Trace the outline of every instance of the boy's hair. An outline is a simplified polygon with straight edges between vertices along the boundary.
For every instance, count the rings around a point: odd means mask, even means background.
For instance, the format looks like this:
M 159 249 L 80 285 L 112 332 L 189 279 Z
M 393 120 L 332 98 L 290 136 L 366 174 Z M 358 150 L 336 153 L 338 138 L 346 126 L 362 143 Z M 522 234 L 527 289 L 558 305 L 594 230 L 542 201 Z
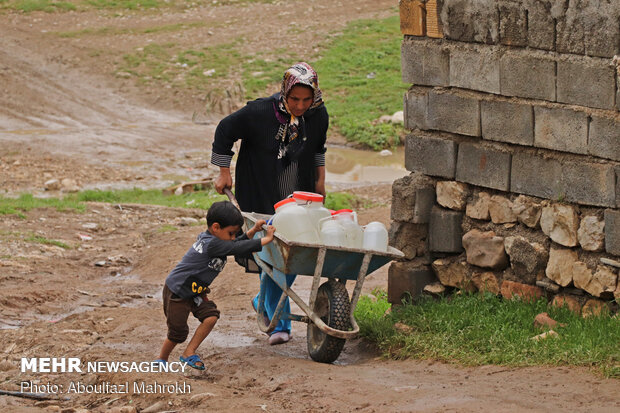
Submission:
M 244 223 L 243 217 L 240 211 L 229 201 L 220 201 L 212 204 L 207 213 L 206 218 L 208 227 L 211 227 L 214 223 L 218 223 L 222 228 L 230 226 L 237 226 L 242 227 Z

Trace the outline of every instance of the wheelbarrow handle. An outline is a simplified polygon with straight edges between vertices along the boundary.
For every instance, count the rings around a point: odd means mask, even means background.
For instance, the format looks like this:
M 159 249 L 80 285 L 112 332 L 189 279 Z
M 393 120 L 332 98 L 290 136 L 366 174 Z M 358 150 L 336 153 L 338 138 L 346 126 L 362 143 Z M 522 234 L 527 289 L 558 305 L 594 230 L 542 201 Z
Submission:
M 229 199 L 237 209 L 241 210 L 237 201 L 236 198 L 232 192 L 230 188 L 226 187 L 223 189 L 224 193 Z

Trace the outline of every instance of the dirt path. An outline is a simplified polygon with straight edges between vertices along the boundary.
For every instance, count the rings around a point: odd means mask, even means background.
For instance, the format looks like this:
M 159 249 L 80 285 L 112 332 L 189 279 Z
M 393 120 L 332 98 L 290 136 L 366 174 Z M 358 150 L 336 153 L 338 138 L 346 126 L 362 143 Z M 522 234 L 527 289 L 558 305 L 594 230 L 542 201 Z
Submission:
M 222 311 L 222 319 L 200 349 L 208 364 L 207 373 L 20 373 L 21 357 L 78 357 L 83 361 L 141 361 L 155 358 L 165 334 L 160 292 L 165 276 L 191 244 L 203 226 L 184 226 L 182 218 L 202 218 L 203 211 L 134 205 L 90 204 L 84 214 L 43 209 L 27 212 L 26 218 L 3 216 L 0 225 L 0 389 L 19 390 L 23 380 L 39 386 L 81 384 L 94 386 L 160 382 L 191 386 L 191 393 L 115 394 L 109 391 L 66 395 L 70 400 L 33 401 L 0 395 L 0 411 L 107 411 L 130 405 L 142 409 L 161 401 L 160 410 L 185 412 L 198 411 L 388 412 L 559 411 L 619 411 L 618 381 L 602 379 L 584 369 L 554 368 L 509 369 L 492 366 L 473 368 L 423 361 L 385 361 L 362 341 L 349 341 L 337 362 L 330 366 L 312 362 L 307 355 L 304 325 L 294 324 L 292 342 L 271 348 L 258 330 L 249 302 L 257 288 L 256 276 L 244 274 L 232 261 L 213 285 L 212 297 Z M 343 26 L 348 20 L 393 14 L 394 1 L 379 0 L 335 1 L 319 0 L 309 6 L 302 1 L 248 6 L 240 11 L 231 6 L 198 9 L 193 12 L 119 16 L 98 12 L 1 16 L 0 23 L 0 188 L 12 194 L 23 191 L 40 192 L 46 179 L 74 178 L 82 188 L 127 185 L 159 185 L 175 176 L 191 178 L 210 175 L 208 148 L 214 126 L 192 124 L 190 115 L 201 100 L 195 96 L 135 87 L 127 80 L 112 77 L 110 72 L 115 56 L 144 45 L 148 39 L 162 42 L 167 35 L 130 34 L 61 39 L 49 32 L 107 27 L 142 28 L 182 21 L 208 21 L 175 39 L 190 47 L 201 41 L 224 42 L 240 31 L 251 33 L 264 29 L 260 44 L 278 44 L 284 33 L 304 36 L 287 28 L 291 22 L 314 21 L 311 38 L 301 44 L 312 50 L 324 34 Z M 390 185 L 355 188 L 357 193 L 380 202 L 389 199 Z M 385 205 L 361 211 L 360 220 L 389 222 L 389 206 Z M 364 292 L 386 287 L 386 266 L 368 278 Z M 295 288 L 307 297 L 309 277 L 300 277 Z M 56 239 L 71 248 L 39 243 L 37 239 Z M 97 55 L 91 52 L 104 48 L 110 52 Z

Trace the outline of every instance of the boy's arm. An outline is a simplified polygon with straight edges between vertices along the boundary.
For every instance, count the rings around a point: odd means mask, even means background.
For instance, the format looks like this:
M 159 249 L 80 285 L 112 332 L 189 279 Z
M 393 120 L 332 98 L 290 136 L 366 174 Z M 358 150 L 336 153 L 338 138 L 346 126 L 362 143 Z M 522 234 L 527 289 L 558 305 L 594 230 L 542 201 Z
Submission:
M 246 255 L 251 253 L 260 251 L 262 248 L 262 244 L 260 239 L 239 240 L 234 241 L 222 240 L 215 238 L 209 242 L 207 249 L 207 255 L 210 257 L 220 257 L 234 255 Z

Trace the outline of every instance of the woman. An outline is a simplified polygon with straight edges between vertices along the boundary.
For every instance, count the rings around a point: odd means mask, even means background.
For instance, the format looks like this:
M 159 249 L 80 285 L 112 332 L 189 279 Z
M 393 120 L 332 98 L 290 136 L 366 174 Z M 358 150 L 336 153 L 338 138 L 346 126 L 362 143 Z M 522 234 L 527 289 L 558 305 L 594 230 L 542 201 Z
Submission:
M 230 167 L 233 154 L 232 149 L 234 142 L 240 139 L 241 144 L 236 164 L 235 195 L 243 211 L 274 214 L 274 204 L 297 190 L 313 192 L 325 195 L 325 144 L 328 125 L 328 116 L 318 84 L 318 76 L 312 67 L 304 62 L 293 65 L 285 72 L 280 92 L 268 97 L 249 102 L 245 107 L 223 119 L 216 129 L 212 150 L 212 163 L 221 169 L 215 183 L 216 190 L 220 193 L 233 185 Z M 268 318 L 272 317 L 282 290 L 263 272 L 260 277 L 266 277 L 265 305 Z M 290 338 L 291 320 L 280 320 L 269 339 L 270 344 L 286 343 Z M 289 287 L 295 279 L 295 275 L 286 275 Z M 287 297 L 285 312 L 289 313 L 290 309 Z M 256 296 L 252 302 L 256 308 Z

